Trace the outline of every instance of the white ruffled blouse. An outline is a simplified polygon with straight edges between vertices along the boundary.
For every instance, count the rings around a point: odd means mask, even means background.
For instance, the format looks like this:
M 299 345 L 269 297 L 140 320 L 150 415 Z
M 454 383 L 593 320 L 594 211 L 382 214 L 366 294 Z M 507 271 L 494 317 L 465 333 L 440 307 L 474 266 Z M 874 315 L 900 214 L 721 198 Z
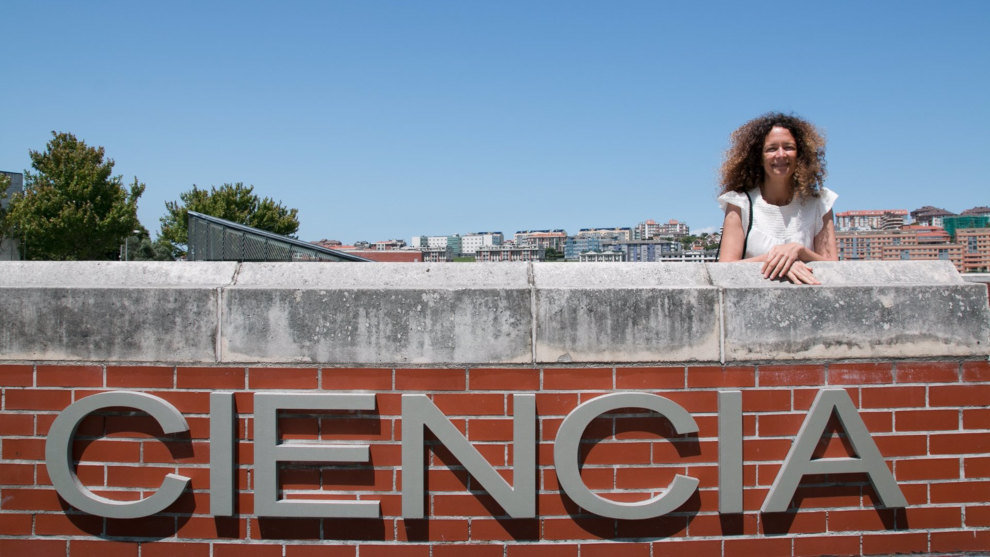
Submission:
M 797 195 L 788 205 L 782 206 L 773 205 L 764 201 L 759 186 L 748 191 L 752 199 L 753 215 L 752 228 L 749 233 L 743 258 L 747 258 L 765 254 L 772 246 L 793 242 L 799 243 L 810 249 L 814 249 L 814 239 L 823 227 L 823 218 L 831 209 L 838 195 L 827 188 L 822 187 L 818 197 L 799 198 Z M 750 206 L 746 194 L 738 192 L 727 192 L 718 197 L 718 201 L 723 213 L 728 205 L 735 205 L 741 209 L 742 225 L 744 232 L 748 226 Z

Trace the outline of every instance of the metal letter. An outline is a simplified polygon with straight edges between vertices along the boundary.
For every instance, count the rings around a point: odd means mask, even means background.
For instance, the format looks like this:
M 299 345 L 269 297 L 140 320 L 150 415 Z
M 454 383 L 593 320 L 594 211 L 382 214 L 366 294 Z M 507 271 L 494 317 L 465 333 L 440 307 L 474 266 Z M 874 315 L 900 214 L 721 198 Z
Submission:
M 678 435 L 699 431 L 696 422 L 683 407 L 666 398 L 646 393 L 613 393 L 594 398 L 576 407 L 562 422 L 555 441 L 554 458 L 558 480 L 561 487 L 574 502 L 590 512 L 605 517 L 623 519 L 645 519 L 664 515 L 678 508 L 690 498 L 697 488 L 699 481 L 693 477 L 677 474 L 665 492 L 647 500 L 628 503 L 609 500 L 594 493 L 585 485 L 580 475 L 579 458 L 580 441 L 588 425 L 601 414 L 621 408 L 642 408 L 651 410 L 667 418 Z
M 884 506 L 891 508 L 907 507 L 907 502 L 846 391 L 842 389 L 822 389 L 818 394 L 764 502 L 762 512 L 785 512 L 804 474 L 867 473 Z M 812 459 L 814 451 L 824 432 L 834 410 L 857 457 Z
M 719 391 L 718 396 L 718 421 L 719 481 L 719 513 L 743 513 L 743 475 L 742 448 L 743 436 L 742 395 L 741 391 Z
M 515 487 L 510 486 L 456 428 L 444 414 L 425 395 L 411 394 L 402 396 L 402 513 L 404 518 L 424 518 L 424 430 L 427 426 L 507 513 L 514 518 L 535 518 L 536 472 L 535 437 L 535 396 L 530 394 L 513 394 L 514 415 L 513 420 L 513 479 Z
M 180 412 L 173 405 L 158 397 L 140 392 L 116 391 L 91 395 L 72 404 L 60 413 L 52 424 L 46 440 L 45 457 L 48 474 L 56 491 L 66 502 L 80 510 L 94 515 L 111 518 L 139 518 L 153 515 L 165 509 L 176 501 L 189 483 L 189 478 L 173 473 L 167 474 L 158 490 L 150 496 L 137 501 L 121 501 L 103 497 L 92 492 L 84 486 L 78 478 L 72 465 L 72 443 L 79 424 L 89 414 L 98 410 L 114 407 L 132 408 L 145 412 L 157 421 L 166 435 L 188 431 L 188 425 Z
M 378 501 L 327 500 L 280 500 L 278 496 L 278 463 L 290 461 L 299 462 L 367 462 L 370 458 L 370 444 L 321 444 L 293 442 L 278 443 L 277 415 L 279 410 L 375 410 L 375 394 L 324 394 L 263 392 L 254 395 L 255 435 L 255 508 L 257 516 L 345 518 L 377 518 L 380 514 Z
M 234 490 L 235 468 L 234 451 L 236 435 L 234 429 L 235 420 L 234 413 L 234 392 L 210 392 L 210 513 L 215 516 L 234 516 Z

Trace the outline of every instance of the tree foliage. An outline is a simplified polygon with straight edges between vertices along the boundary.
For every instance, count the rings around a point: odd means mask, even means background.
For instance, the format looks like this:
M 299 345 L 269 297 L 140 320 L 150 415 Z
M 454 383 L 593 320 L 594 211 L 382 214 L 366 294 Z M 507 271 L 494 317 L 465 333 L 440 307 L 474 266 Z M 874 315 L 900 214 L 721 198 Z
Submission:
M 44 152 L 28 151 L 35 172 L 25 172 L 24 192 L 13 196 L 5 219 L 24 246 L 24 258 L 39 260 L 104 260 L 117 258 L 119 247 L 127 236 L 142 228 L 137 217 L 137 202 L 146 187 L 135 178 L 129 188 L 123 185 L 122 176 L 112 176 L 114 160 L 104 158 L 104 147 L 90 147 L 70 133 L 53 133 Z
M 289 209 L 268 197 L 260 198 L 253 193 L 254 187 L 239 182 L 234 184 L 226 183 L 219 187 L 213 186 L 208 190 L 193 185 L 193 189 L 180 194 L 180 201 L 166 202 L 166 215 L 161 218 L 161 229 L 158 240 L 170 244 L 174 256 L 184 255 L 188 242 L 188 211 L 192 211 L 228 220 L 278 234 L 292 235 L 300 228 L 296 209 Z

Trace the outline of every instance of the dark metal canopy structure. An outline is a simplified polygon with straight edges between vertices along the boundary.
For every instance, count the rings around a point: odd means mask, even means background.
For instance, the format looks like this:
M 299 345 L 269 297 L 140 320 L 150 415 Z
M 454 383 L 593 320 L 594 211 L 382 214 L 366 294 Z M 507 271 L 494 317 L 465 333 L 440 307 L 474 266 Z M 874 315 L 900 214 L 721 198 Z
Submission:
M 195 212 L 188 211 L 188 242 L 187 261 L 253 261 L 276 262 L 313 261 L 346 261 L 365 262 L 370 260 L 358 256 L 339 251 L 329 249 L 286 236 L 273 233 L 223 219 Z

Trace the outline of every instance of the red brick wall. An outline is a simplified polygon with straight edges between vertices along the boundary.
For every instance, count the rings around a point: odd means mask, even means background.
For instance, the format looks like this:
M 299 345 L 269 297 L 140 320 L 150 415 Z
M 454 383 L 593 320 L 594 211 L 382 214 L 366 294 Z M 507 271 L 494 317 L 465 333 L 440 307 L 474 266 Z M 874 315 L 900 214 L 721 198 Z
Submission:
M 469 543 L 473 555 L 666 555 L 886 554 L 901 552 L 990 551 L 990 365 L 985 361 L 945 360 L 781 365 L 510 369 L 378 369 L 76 365 L 0 365 L 2 404 L 0 424 L 0 555 L 85 555 L 196 556 L 459 555 Z M 274 389 L 334 391 L 367 390 L 376 392 L 377 412 L 288 415 L 279 420 L 285 438 L 367 440 L 371 445 L 371 464 L 327 466 L 287 465 L 281 476 L 285 497 L 361 498 L 381 501 L 382 519 L 260 519 L 253 514 L 252 391 Z M 510 519 L 441 446 L 428 451 L 426 520 L 401 519 L 400 397 L 404 393 L 426 393 L 493 465 L 511 479 L 512 393 L 535 393 L 538 419 L 538 519 Z M 824 385 L 846 388 L 910 504 L 903 510 L 879 509 L 869 481 L 858 475 L 804 478 L 789 513 L 763 514 L 758 511 L 817 391 Z M 44 462 L 45 434 L 58 413 L 73 401 L 98 392 L 121 389 L 146 391 L 173 403 L 184 415 L 191 429 L 188 439 L 160 438 L 152 419 L 114 410 L 91 416 L 79 427 L 75 450 L 81 482 L 99 494 L 125 501 L 149 495 L 168 471 L 191 477 L 191 487 L 178 503 L 156 516 L 130 520 L 97 518 L 68 508 L 51 487 Z M 700 428 L 698 435 L 670 436 L 665 419 L 633 410 L 608 414 L 592 423 L 584 435 L 584 481 L 599 493 L 618 500 L 642 500 L 664 489 L 676 473 L 692 475 L 702 482 L 694 497 L 674 513 L 652 520 L 616 520 L 587 514 L 559 491 L 553 465 L 553 439 L 562 420 L 579 402 L 614 391 L 642 391 L 665 395 L 692 413 Z M 237 390 L 239 483 L 236 517 L 215 517 L 209 514 L 209 393 L 214 390 Z M 744 514 L 718 514 L 717 391 L 728 388 L 742 390 L 744 418 Z M 822 440 L 819 455 L 846 456 L 840 435 Z

